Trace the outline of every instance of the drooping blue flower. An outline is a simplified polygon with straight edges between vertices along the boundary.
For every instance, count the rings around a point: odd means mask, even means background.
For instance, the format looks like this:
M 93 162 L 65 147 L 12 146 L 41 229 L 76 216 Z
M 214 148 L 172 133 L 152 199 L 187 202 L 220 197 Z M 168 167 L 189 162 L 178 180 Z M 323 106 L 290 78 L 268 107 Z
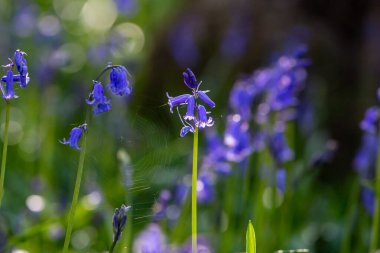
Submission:
M 375 106 L 373 107 L 368 108 L 363 119 L 360 124 L 360 127 L 362 130 L 372 134 L 376 134 L 377 130 L 377 125 L 379 120 L 380 114 L 380 108 Z
M 9 70 L 7 72 L 5 80 L 5 91 L 3 90 L 3 86 L 1 86 L 1 88 L 3 92 L 3 98 L 7 100 L 13 99 L 18 97 L 15 95 L 14 86 L 13 73 L 10 67 Z
M 113 94 L 122 96 L 126 94 L 130 94 L 131 92 L 132 91 L 127 77 L 128 73 L 127 69 L 123 66 L 113 66 L 110 72 L 110 83 L 108 84 L 108 88 L 110 89 Z
M 206 92 L 202 91 L 198 91 L 197 93 L 199 98 L 207 105 L 211 108 L 214 108 L 215 107 L 215 103 L 206 95 Z
M 87 126 L 88 125 L 84 124 L 77 127 L 75 127 L 71 130 L 70 135 L 68 140 L 65 139 L 65 138 L 61 141 L 59 141 L 63 144 L 68 145 L 72 148 L 74 148 L 78 150 L 80 150 L 80 147 L 78 146 L 78 142 L 82 136 L 83 132 L 86 131 L 87 131 Z
M 167 92 L 166 94 L 168 98 L 168 105 L 170 106 L 170 110 L 172 114 L 173 112 L 173 108 L 179 105 L 186 104 L 188 100 L 191 96 L 192 95 L 186 94 L 180 95 L 175 97 L 171 97 Z
M 26 77 L 28 73 L 28 68 L 26 58 L 25 60 L 24 55 L 26 55 L 26 53 L 20 50 L 16 50 L 14 54 L 14 60 L 18 71 L 21 77 Z
M 126 207 L 123 203 L 120 209 L 116 208 L 113 217 L 113 226 L 114 242 L 117 242 L 120 238 L 124 228 L 126 224 L 127 217 L 127 213 L 131 208 L 130 206 Z
M 104 90 L 102 85 L 100 82 L 94 81 L 94 84 L 93 89 L 89 96 L 89 98 L 90 99 L 86 100 L 86 103 L 93 106 L 93 111 L 95 115 L 105 112 L 109 111 L 111 109 L 111 105 L 110 101 L 104 94 Z
M 140 233 L 134 241 L 133 246 L 133 252 L 144 253 L 165 253 L 169 252 L 169 248 L 167 244 L 167 240 L 159 225 L 155 223 L 150 223 L 147 228 Z
M 193 127 L 188 125 L 187 126 L 183 126 L 181 129 L 180 133 L 180 137 L 184 137 L 187 133 L 192 132 L 193 134 L 194 130 Z
M 359 173 L 362 178 L 368 179 L 372 179 L 373 177 L 377 154 L 378 146 L 378 140 L 377 136 L 369 133 L 365 133 L 362 137 L 361 145 L 357 153 L 356 154 L 354 161 L 354 166 L 355 170 Z
M 200 91 L 199 88 L 201 82 L 198 82 L 193 72 L 188 68 L 187 68 L 183 75 L 185 85 L 192 90 L 193 95 L 187 94 L 183 94 L 175 97 L 171 97 L 167 92 L 168 104 L 170 108 L 171 113 L 173 113 L 173 108 L 182 105 L 187 105 L 186 115 L 182 116 L 178 109 L 178 113 L 183 126 L 180 132 L 181 137 L 185 136 L 188 132 L 195 132 L 195 128 L 203 128 L 212 126 L 214 123 L 211 117 L 207 117 L 207 112 L 204 106 L 198 103 L 198 99 L 203 102 L 208 106 L 212 108 L 215 107 L 215 103 L 205 94 L 209 91 Z
M 205 107 L 202 105 L 198 105 L 198 121 L 196 122 L 196 126 L 199 128 L 203 128 L 211 126 L 214 124 L 212 117 L 208 117 L 207 114 Z
M 184 115 L 184 119 L 190 121 L 196 119 L 196 118 L 194 114 L 196 107 L 195 100 L 194 96 L 191 96 L 186 100 L 187 104 L 187 111 L 185 117 Z

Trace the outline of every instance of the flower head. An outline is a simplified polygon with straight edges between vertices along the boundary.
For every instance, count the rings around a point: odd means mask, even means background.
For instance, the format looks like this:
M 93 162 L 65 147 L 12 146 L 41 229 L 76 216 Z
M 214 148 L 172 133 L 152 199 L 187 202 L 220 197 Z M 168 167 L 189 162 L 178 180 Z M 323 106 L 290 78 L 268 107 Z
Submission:
M 93 106 L 93 111 L 95 115 L 105 112 L 110 110 L 111 108 L 110 100 L 104 95 L 104 90 L 102 85 L 100 82 L 94 81 L 94 86 L 92 92 L 90 93 L 89 98 L 86 102 L 88 104 Z
M 192 90 L 192 95 L 188 94 L 183 94 L 175 97 L 171 97 L 167 92 L 168 102 L 169 107 L 170 105 L 170 110 L 173 114 L 173 108 L 177 108 L 181 105 L 187 105 L 186 115 L 182 116 L 178 109 L 178 113 L 183 126 L 180 132 L 180 136 L 183 137 L 189 132 L 194 132 L 196 128 L 203 128 L 212 126 L 214 123 L 212 117 L 207 116 L 208 112 L 207 112 L 205 107 L 198 103 L 201 101 L 211 108 L 215 108 L 215 104 L 206 93 L 209 91 L 200 91 L 198 87 L 202 84 L 198 82 L 193 72 L 188 68 L 187 68 L 183 75 L 185 85 Z
M 157 223 L 152 223 L 148 225 L 148 226 L 145 230 L 141 232 L 135 240 L 133 245 L 133 252 L 140 253 L 164 253 L 168 252 L 168 247 L 166 237 Z
M 126 68 L 123 66 L 113 66 L 110 72 L 109 79 L 110 77 L 110 83 L 108 84 L 108 88 L 110 89 L 113 94 L 122 96 L 126 94 L 130 94 L 132 90 L 131 89 L 127 76 L 128 72 Z
M 15 95 L 14 86 L 14 81 L 13 74 L 11 68 L 8 69 L 5 79 L 5 91 L 3 91 L 3 97 L 5 100 L 9 100 L 18 97 Z M 3 88 L 1 85 L 1 89 L 3 90 Z
M 123 230 L 126 224 L 127 217 L 127 213 L 131 208 L 130 206 L 126 207 L 123 203 L 120 209 L 116 208 L 113 217 L 113 228 L 114 238 L 114 242 L 116 242 L 119 240 Z
M 26 55 L 26 53 L 20 50 L 16 50 L 14 54 L 14 58 L 17 69 L 21 77 L 26 77 L 28 73 L 28 68 L 26 58 L 25 60 L 24 55 Z
M 61 141 L 59 141 L 63 144 L 67 144 L 72 148 L 76 148 L 74 149 L 80 150 L 80 147 L 78 146 L 78 142 L 82 136 L 83 132 L 86 131 L 87 131 L 87 126 L 88 125 L 84 124 L 77 127 L 75 127 L 71 130 L 70 135 L 68 140 L 65 139 L 65 138 Z
M 369 108 L 368 108 L 363 119 L 360 124 L 360 127 L 362 130 L 372 134 L 376 134 L 377 130 L 377 124 L 380 117 L 380 108 L 376 107 L 371 107 Z

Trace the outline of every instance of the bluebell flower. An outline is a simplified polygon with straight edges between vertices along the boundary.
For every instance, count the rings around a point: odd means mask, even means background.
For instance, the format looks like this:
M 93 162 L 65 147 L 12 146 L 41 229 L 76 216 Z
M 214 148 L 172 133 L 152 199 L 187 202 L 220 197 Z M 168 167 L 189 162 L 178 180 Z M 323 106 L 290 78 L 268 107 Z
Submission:
M 281 168 L 277 170 L 276 173 L 277 184 L 277 188 L 283 193 L 285 192 L 286 182 L 286 172 L 284 168 Z
M 363 203 L 364 207 L 369 215 L 373 216 L 375 209 L 375 192 L 369 188 L 363 187 L 361 190 L 361 199 Z
M 113 94 L 122 96 L 126 94 L 130 94 L 131 92 L 132 91 L 127 77 L 128 73 L 127 69 L 123 66 L 113 66 L 110 72 L 110 83 L 108 84 L 108 88 L 110 89 Z
M 213 122 L 212 117 L 208 117 L 207 114 L 205 107 L 202 105 L 198 105 L 198 119 L 196 123 L 196 126 L 199 128 L 203 128 L 211 126 L 214 124 L 214 120 Z
M 229 175 L 231 171 L 231 166 L 228 162 L 226 157 L 227 155 L 227 148 L 219 137 L 215 132 L 207 132 L 206 136 L 207 152 L 205 157 L 203 163 L 202 167 L 206 169 L 212 168 L 215 172 L 221 175 Z
M 95 115 L 105 112 L 109 111 L 111 109 L 111 105 L 110 101 L 104 94 L 104 90 L 102 85 L 100 82 L 94 81 L 94 84 L 93 89 L 89 96 L 89 98 L 90 99 L 86 100 L 86 103 L 93 106 L 93 111 Z
M 1 88 L 3 93 L 3 97 L 6 101 L 7 100 L 13 99 L 18 97 L 15 95 L 14 86 L 14 82 L 13 73 L 10 67 L 9 70 L 7 72 L 5 80 L 5 92 L 2 85 L 1 84 Z
M 87 125 L 85 124 L 82 125 L 78 127 L 75 127 L 71 130 L 70 135 L 68 140 L 65 139 L 65 138 L 61 141 L 59 141 L 63 144 L 67 144 L 72 148 L 76 148 L 74 149 L 80 150 L 80 147 L 78 146 L 78 142 L 82 136 L 83 132 L 86 131 L 87 131 Z
M 183 126 L 181 129 L 180 133 L 180 137 L 184 137 L 187 133 L 192 132 L 193 134 L 194 130 L 192 126 L 190 126 L 186 125 L 188 126 Z
M 173 112 L 173 108 L 179 105 L 186 104 L 188 100 L 191 96 L 192 95 L 186 94 L 180 95 L 175 97 L 171 97 L 167 92 L 166 94 L 168 98 L 168 105 L 170 106 L 170 110 L 172 114 Z
M 236 84 L 232 89 L 230 93 L 229 103 L 233 110 L 238 114 L 244 119 L 247 120 L 250 118 L 251 114 L 251 108 L 253 100 L 253 96 L 254 95 L 249 92 L 249 88 L 245 85 L 241 84 Z
M 166 237 L 163 233 L 159 225 L 155 223 L 150 223 L 147 228 L 140 233 L 134 241 L 133 246 L 133 252 L 140 253 L 165 253 L 169 252 L 169 248 L 167 244 L 167 240 Z
M 199 88 L 202 82 L 198 82 L 193 72 L 188 68 L 187 68 L 183 75 L 185 85 L 192 90 L 193 95 L 187 94 L 183 94 L 175 97 L 171 97 L 167 92 L 168 104 L 170 106 L 170 110 L 173 114 L 173 108 L 177 108 L 181 105 L 187 105 L 186 115 L 182 116 L 178 109 L 178 113 L 183 126 L 180 132 L 180 136 L 183 137 L 190 132 L 194 132 L 196 128 L 203 128 L 212 126 L 214 123 L 212 117 L 208 117 L 207 114 L 206 108 L 202 105 L 198 103 L 198 99 L 203 102 L 209 107 L 211 108 L 215 107 L 215 103 L 205 94 L 209 91 L 200 91 Z
M 369 179 L 373 178 L 374 170 L 375 165 L 376 161 L 378 146 L 378 140 L 377 136 L 369 133 L 365 133 L 362 137 L 361 145 L 357 153 L 356 154 L 354 161 L 354 166 L 355 170 L 359 173 L 362 178 Z
M 293 152 L 288 145 L 284 133 L 281 131 L 276 131 L 271 137 L 269 147 L 272 155 L 278 164 L 282 164 L 292 159 L 293 157 Z
M 20 50 L 16 50 L 14 54 L 14 60 L 18 71 L 20 75 L 21 76 L 26 77 L 28 73 L 28 68 L 26 58 L 25 60 L 24 55 L 26 55 L 26 53 Z
M 362 130 L 372 134 L 376 134 L 377 130 L 377 125 L 379 120 L 380 114 L 380 108 L 376 107 L 372 107 L 368 108 L 363 119 L 360 124 L 360 127 Z
M 116 208 L 113 217 L 113 226 L 114 242 L 117 242 L 120 238 L 123 230 L 126 224 L 127 217 L 127 213 L 131 208 L 130 206 L 126 207 L 123 203 L 120 209 Z

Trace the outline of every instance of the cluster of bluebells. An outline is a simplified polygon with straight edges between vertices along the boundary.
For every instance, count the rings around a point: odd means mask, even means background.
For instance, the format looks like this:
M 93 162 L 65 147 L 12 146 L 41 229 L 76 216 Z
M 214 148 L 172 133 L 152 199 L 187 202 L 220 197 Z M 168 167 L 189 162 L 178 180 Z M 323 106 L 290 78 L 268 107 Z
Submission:
M 367 109 L 363 119 L 360 123 L 360 127 L 363 132 L 362 140 L 361 141 L 361 145 L 355 157 L 354 162 L 354 167 L 363 181 L 368 181 L 373 180 L 375 173 L 376 160 L 378 151 L 378 144 L 379 142 L 378 137 L 380 113 L 380 107 L 374 106 Z M 373 214 L 374 210 L 374 190 L 367 188 L 363 188 L 361 193 L 364 206 L 368 212 L 368 213 Z M 378 91 L 378 98 L 380 102 L 380 88 Z
M 175 97 L 171 97 L 167 92 L 168 102 L 169 107 L 170 105 L 170 110 L 173 114 L 173 108 L 176 108 L 183 126 L 180 132 L 180 136 L 183 137 L 190 132 L 194 132 L 196 128 L 203 128 L 211 126 L 214 124 L 212 117 L 209 117 L 206 109 L 203 105 L 198 102 L 203 101 L 208 107 L 213 108 L 215 107 L 215 103 L 206 95 L 207 91 L 198 90 L 202 82 L 198 82 L 193 72 L 188 68 L 183 74 L 184 82 L 187 87 L 192 90 L 192 94 L 183 94 Z M 178 108 L 178 107 L 182 105 L 186 105 L 187 107 L 185 115 L 181 115 Z
M 13 99 L 17 97 L 14 90 L 14 82 L 19 83 L 20 88 L 25 88 L 29 82 L 28 70 L 28 66 L 25 57 L 26 53 L 20 50 L 16 50 L 14 54 L 13 60 L 9 59 L 11 63 L 2 66 L 7 69 L 6 75 L 1 78 L 1 82 L 5 84 L 5 90 L 2 84 L 0 86 L 4 99 L 7 100 Z M 13 71 L 14 65 L 16 66 L 18 74 L 14 74 Z
M 97 79 L 93 81 L 93 87 L 88 99 L 85 100 L 87 104 L 93 107 L 94 116 L 108 111 L 111 109 L 111 100 L 105 96 L 105 92 L 102 83 L 97 80 L 107 71 L 110 70 L 109 77 L 109 83 L 106 87 L 115 95 L 122 96 L 131 94 L 132 90 L 128 78 L 128 73 L 127 69 L 123 66 L 109 64 L 102 72 Z M 81 126 L 75 127 L 71 130 L 69 140 L 63 139 L 61 142 L 62 144 L 66 144 L 75 149 L 80 150 L 78 143 L 83 134 L 87 129 L 87 124 L 82 124 Z
M 287 122 L 296 119 L 298 115 L 296 110 L 299 105 L 298 94 L 304 88 L 304 84 L 307 76 L 306 67 L 310 64 L 309 60 L 304 58 L 307 49 L 301 45 L 291 52 L 281 56 L 269 67 L 257 70 L 251 75 L 247 76 L 242 79 L 237 81 L 233 87 L 230 94 L 229 103 L 231 110 L 231 114 L 226 117 L 226 124 L 224 136 L 220 137 L 214 132 L 209 133 L 208 141 L 208 151 L 203 161 L 203 165 L 200 171 L 211 171 L 221 174 L 228 174 L 231 170 L 230 166 L 231 162 L 241 164 L 249 156 L 254 152 L 258 152 L 266 146 L 269 150 L 277 170 L 277 183 L 278 187 L 281 191 L 285 191 L 286 172 L 283 168 L 285 163 L 293 159 L 294 155 L 288 144 L 285 134 Z

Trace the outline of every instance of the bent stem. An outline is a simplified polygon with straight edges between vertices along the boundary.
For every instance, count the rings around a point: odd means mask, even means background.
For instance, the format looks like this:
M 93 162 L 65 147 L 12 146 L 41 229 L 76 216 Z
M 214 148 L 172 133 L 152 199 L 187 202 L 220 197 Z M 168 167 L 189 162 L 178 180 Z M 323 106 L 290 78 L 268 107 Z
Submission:
M 1 166 L 0 185 L 0 207 L 1 207 L 3 195 L 4 193 L 4 184 L 6 165 L 7 154 L 8 138 L 9 123 L 10 117 L 10 101 L 6 100 L 6 113 L 5 126 L 4 133 L 3 146 L 2 161 Z
M 192 178 L 192 253 L 197 253 L 197 164 L 198 144 L 198 127 L 195 127 L 194 135 L 193 148 L 193 157 Z
M 65 238 L 63 250 L 62 253 L 67 253 L 68 251 L 69 244 L 71 239 L 71 235 L 74 221 L 75 214 L 77 206 L 78 199 L 81 183 L 81 181 L 83 173 L 84 161 L 86 149 L 86 136 L 87 134 L 85 130 L 83 133 L 82 147 L 81 149 L 79 161 L 77 173 L 75 185 L 72 202 L 70 211 L 69 216 L 67 228 Z
M 380 168 L 380 149 L 378 146 L 378 150 L 376 166 L 375 185 L 375 207 L 373 219 L 371 240 L 370 249 L 370 253 L 372 253 L 379 249 L 379 239 L 380 219 Z M 378 138 L 379 142 L 380 140 L 380 135 Z

